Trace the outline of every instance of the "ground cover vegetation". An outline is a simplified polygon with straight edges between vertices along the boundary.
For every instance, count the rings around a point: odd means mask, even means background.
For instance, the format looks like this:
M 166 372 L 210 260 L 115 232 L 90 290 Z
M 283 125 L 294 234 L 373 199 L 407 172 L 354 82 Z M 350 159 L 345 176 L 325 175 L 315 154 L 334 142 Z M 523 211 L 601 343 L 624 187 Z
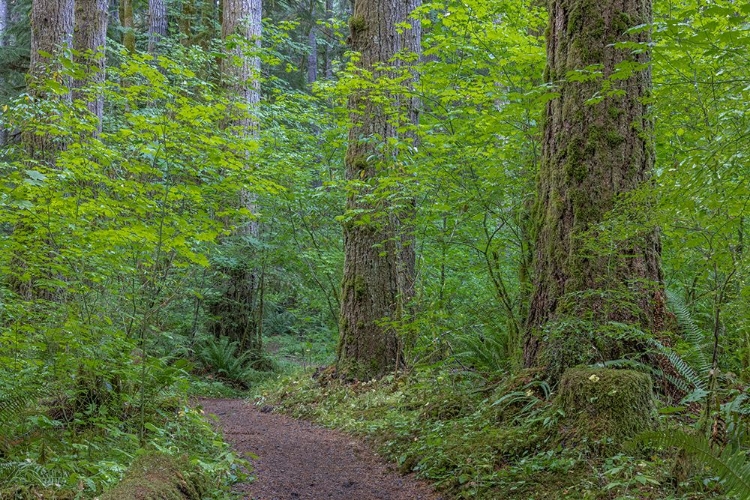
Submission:
M 249 472 L 190 400 L 199 395 L 248 397 L 277 409 L 367 437 L 405 472 L 416 471 L 456 498 L 749 498 L 750 476 L 747 466 L 750 362 L 750 319 L 746 230 L 750 198 L 748 158 L 750 3 L 723 0 L 592 4 L 589 0 L 537 2 L 523 0 L 400 2 L 375 1 L 173 2 L 0 1 L 0 279 L 0 498 L 127 498 L 148 473 L 156 497 L 227 498 L 229 485 Z M 372 45 L 372 22 L 393 42 Z

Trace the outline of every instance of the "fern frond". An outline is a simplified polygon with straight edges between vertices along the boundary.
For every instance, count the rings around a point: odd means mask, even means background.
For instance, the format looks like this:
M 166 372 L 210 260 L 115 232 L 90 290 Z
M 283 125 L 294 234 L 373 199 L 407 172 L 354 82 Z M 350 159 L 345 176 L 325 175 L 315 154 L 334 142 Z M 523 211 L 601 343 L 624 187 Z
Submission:
M 682 298 L 677 294 L 668 290 L 666 294 L 668 302 L 677 319 L 678 324 L 682 330 L 684 339 L 692 346 L 691 355 L 694 359 L 694 363 L 698 373 L 706 379 L 711 368 L 709 360 L 705 353 L 706 345 L 706 336 L 696 324 L 689 309 Z
M 678 374 L 687 382 L 692 385 L 695 389 L 706 390 L 706 384 L 705 379 L 698 374 L 694 369 L 673 350 L 665 346 L 653 338 L 651 342 L 657 349 L 659 353 L 665 357 L 675 369 Z M 681 389 L 685 390 L 677 381 L 670 377 L 667 379 Z
M 66 478 L 59 472 L 50 470 L 37 463 L 23 461 L 21 462 L 0 462 L 0 487 L 19 485 L 24 485 L 37 486 L 47 488 L 66 483 Z
M 703 435 L 694 435 L 674 430 L 669 432 L 661 431 L 650 431 L 639 434 L 631 443 L 642 443 L 665 447 L 676 447 L 680 448 L 716 473 L 728 494 L 736 495 L 742 498 L 750 498 L 750 464 L 747 463 L 745 451 L 733 451 L 728 447 L 722 453 L 718 453 L 713 450 L 708 440 Z

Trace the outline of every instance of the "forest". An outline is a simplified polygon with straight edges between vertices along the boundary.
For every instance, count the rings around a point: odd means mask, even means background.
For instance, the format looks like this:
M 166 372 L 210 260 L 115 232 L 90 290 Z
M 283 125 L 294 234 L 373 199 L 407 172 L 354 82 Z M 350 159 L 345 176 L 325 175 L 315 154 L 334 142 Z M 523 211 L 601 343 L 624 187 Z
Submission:
M 425 480 L 444 498 L 513 499 L 750 499 L 750 262 L 745 234 L 750 205 L 750 0 L 0 0 L 0 499 L 243 498 L 232 486 L 253 480 L 252 459 L 233 448 L 203 407 L 204 398 L 231 399 L 358 436 L 399 470 Z M 137 485 L 153 484 L 149 497 Z

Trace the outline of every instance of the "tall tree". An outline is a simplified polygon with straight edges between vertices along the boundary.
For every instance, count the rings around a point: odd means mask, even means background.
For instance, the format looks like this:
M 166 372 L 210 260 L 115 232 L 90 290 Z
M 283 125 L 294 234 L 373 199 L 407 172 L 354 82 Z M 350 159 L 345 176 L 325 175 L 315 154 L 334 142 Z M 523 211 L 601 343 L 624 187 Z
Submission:
M 327 27 L 325 31 L 327 39 L 325 40 L 324 59 L 324 77 L 329 80 L 333 75 L 332 68 L 332 49 L 333 37 L 332 30 Z M 327 24 L 332 22 L 333 16 L 333 0 L 325 0 L 325 20 Z
M 131 53 L 135 51 L 135 36 L 134 17 L 132 0 L 120 0 L 119 7 L 120 24 L 123 29 L 122 42 L 126 49 Z
M 58 58 L 61 54 L 61 48 L 71 46 L 74 23 L 74 0 L 33 0 L 31 15 L 31 42 L 29 76 L 32 83 L 31 92 L 40 98 L 50 97 L 40 94 L 37 85 L 43 83 L 47 78 L 57 80 L 69 89 L 71 85 L 69 79 L 60 76 L 60 64 Z M 48 134 L 29 133 L 24 135 L 24 140 L 31 153 L 35 158 L 50 161 L 61 144 Z M 63 100 L 70 100 L 71 94 L 69 90 L 58 94 Z
M 395 112 L 375 96 L 361 89 L 350 96 L 349 105 L 351 123 L 345 163 L 347 180 L 362 186 L 351 191 L 346 204 L 348 212 L 355 215 L 344 224 L 344 247 L 345 255 L 337 367 L 343 373 L 356 377 L 369 378 L 397 368 L 403 364 L 401 343 L 393 326 L 402 316 L 412 278 L 407 273 L 413 273 L 413 245 L 405 246 L 401 216 L 396 208 L 384 200 L 372 201 L 372 193 L 381 177 L 394 170 L 399 153 L 390 146 L 394 139 L 413 140 L 408 134 L 403 134 L 402 121 L 416 121 L 415 101 L 407 96 L 390 95 L 389 99 L 395 100 Z M 389 72 L 378 67 L 392 65 L 396 56 L 403 51 L 419 52 L 419 27 L 414 20 L 408 29 L 403 29 L 404 23 L 410 23 L 409 15 L 419 4 L 419 0 L 356 0 L 350 23 L 351 48 L 360 54 L 357 64 L 364 72 L 372 72 L 374 78 L 389 76 Z
M 77 62 L 86 66 L 87 78 L 74 81 L 74 87 L 78 89 L 87 85 L 103 83 L 105 78 L 105 51 L 108 16 L 108 0 L 76 0 L 75 15 L 75 29 L 73 43 L 74 48 L 77 53 Z M 87 99 L 87 106 L 91 112 L 95 114 L 98 120 L 97 133 L 101 131 L 104 101 L 100 93 L 92 97 L 88 97 L 79 91 L 74 91 L 73 97 Z
M 6 45 L 6 34 L 9 18 L 9 9 L 8 0 L 0 0 L 0 49 Z M 6 142 L 6 132 L 3 126 L 0 123 L 0 146 L 3 146 Z M 4 86 L 4 79 L 0 77 L 0 86 Z
M 625 237 L 603 231 L 602 224 L 608 215 L 627 194 L 646 186 L 653 167 L 652 132 L 646 101 L 651 89 L 651 73 L 646 66 L 650 56 L 647 50 L 634 51 L 614 45 L 621 41 L 637 42 L 643 49 L 650 40 L 649 30 L 626 30 L 651 23 L 651 2 L 640 0 L 550 0 L 546 76 L 548 82 L 557 83 L 558 96 L 546 105 L 543 133 L 543 148 L 534 213 L 536 237 L 533 276 L 533 290 L 524 343 L 524 365 L 530 367 L 545 367 L 549 376 L 555 380 L 567 366 L 617 358 L 628 352 L 642 348 L 637 341 L 625 340 L 610 329 L 626 324 L 653 331 L 662 330 L 665 316 L 660 259 L 660 239 L 654 227 L 643 227 Z M 577 82 L 567 76 L 573 71 L 594 67 L 600 68 L 605 78 L 612 76 L 620 63 L 637 64 L 632 73 L 611 80 L 613 93 L 600 100 L 591 99 L 602 87 L 600 81 Z M 639 204 L 635 211 L 648 212 L 648 201 L 634 202 Z
M 225 243 L 229 246 L 235 245 L 239 259 L 220 269 L 225 276 L 221 285 L 223 295 L 210 306 L 212 315 L 220 319 L 212 324 L 212 330 L 215 335 L 225 335 L 238 341 L 242 350 L 250 350 L 257 353 L 261 351 L 262 299 L 259 292 L 261 285 L 258 270 L 252 260 L 251 242 L 258 238 L 259 228 L 256 220 L 244 220 L 232 240 Z M 226 42 L 235 35 L 241 39 L 229 45 L 229 52 L 223 62 L 222 73 L 235 100 L 247 111 L 242 118 L 230 124 L 238 135 L 245 137 L 258 135 L 258 126 L 251 113 L 258 105 L 260 98 L 260 59 L 258 54 L 248 53 L 248 48 L 260 49 L 262 0 L 224 0 L 222 15 L 222 39 Z M 243 188 L 239 194 L 241 206 L 251 213 L 256 213 L 256 195 Z
M 149 16 L 149 27 L 148 34 L 149 38 L 148 47 L 148 52 L 153 55 L 157 53 L 160 41 L 167 36 L 167 12 L 165 0 L 149 0 L 148 4 Z

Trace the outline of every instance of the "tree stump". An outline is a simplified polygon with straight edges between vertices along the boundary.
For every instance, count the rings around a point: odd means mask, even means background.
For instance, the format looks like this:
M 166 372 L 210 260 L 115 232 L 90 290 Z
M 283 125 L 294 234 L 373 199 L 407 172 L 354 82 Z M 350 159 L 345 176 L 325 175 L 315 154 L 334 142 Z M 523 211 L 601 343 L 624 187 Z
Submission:
M 637 371 L 582 367 L 577 367 L 566 370 L 559 384 L 555 405 L 565 413 L 560 421 L 559 434 L 561 441 L 568 445 L 589 447 L 594 451 L 615 448 L 642 431 L 655 428 L 657 422 L 651 376 Z

